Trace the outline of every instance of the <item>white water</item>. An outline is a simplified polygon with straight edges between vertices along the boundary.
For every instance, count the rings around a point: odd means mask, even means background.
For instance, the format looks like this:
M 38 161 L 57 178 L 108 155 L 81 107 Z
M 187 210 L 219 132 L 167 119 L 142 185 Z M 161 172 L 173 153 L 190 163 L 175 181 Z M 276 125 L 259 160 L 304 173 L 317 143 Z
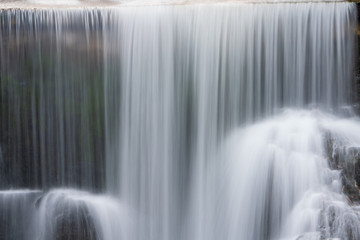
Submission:
M 51 191 L 38 201 L 40 201 L 37 215 L 35 216 L 33 229 L 34 233 L 33 239 L 45 240 L 50 239 L 56 239 L 57 236 L 62 234 L 62 238 L 79 239 L 123 239 L 126 231 L 130 230 L 132 219 L 128 212 L 117 200 L 104 196 L 93 196 L 86 192 L 64 189 L 60 190 Z M 88 232 L 83 230 L 92 229 Z
M 151 12 L 146 8 L 120 10 L 118 32 L 119 42 L 105 44 L 105 52 L 120 48 L 121 81 L 110 77 L 116 75 L 117 65 L 113 66 L 113 60 L 107 62 L 109 77 L 106 83 L 107 105 L 107 148 L 108 185 L 113 192 L 118 192 L 123 200 L 135 205 L 147 218 L 137 224 L 141 230 L 135 233 L 136 239 L 268 239 L 275 230 L 264 217 L 268 213 L 265 207 L 249 206 L 237 199 L 236 206 L 241 209 L 246 208 L 248 212 L 237 212 L 235 216 L 221 216 L 226 212 L 219 212 L 216 201 L 229 205 L 232 214 L 236 208 L 225 201 L 235 201 L 233 195 L 220 199 L 213 197 L 222 194 L 215 192 L 213 176 L 207 173 L 209 166 L 219 161 L 216 157 L 219 146 L 236 127 L 274 114 L 282 107 L 302 108 L 311 105 L 325 109 L 335 109 L 349 102 L 349 83 L 352 62 L 344 56 L 352 56 L 352 49 L 347 47 L 353 44 L 351 35 L 347 35 L 351 24 L 351 8 L 346 4 L 267 5 L 193 6 L 181 8 L 165 7 L 153 8 Z M 250 182 L 248 188 L 240 186 L 246 193 L 236 197 L 243 199 L 249 194 L 249 201 L 268 202 L 272 192 L 267 194 L 253 190 L 252 177 L 258 176 L 255 166 L 247 170 L 242 182 Z M 306 180 L 302 174 L 300 179 L 288 188 L 296 188 Z M 291 200 L 291 194 L 285 191 L 283 198 Z M 257 151 L 261 151 L 261 143 L 255 143 Z M 294 205 L 290 205 L 283 214 L 287 214 Z M 233 194 L 241 194 L 237 189 L 233 189 Z M 241 171 L 230 175 L 243 175 Z M 243 219 L 235 221 L 241 214 Z M 280 172 L 279 178 L 283 177 L 284 172 Z M 266 164 L 263 171 L 269 171 Z M 337 39 L 329 38 L 329 33 Z M 310 187 L 304 183 L 303 189 Z M 247 159 L 247 153 L 241 153 Z M 317 168 L 312 170 L 318 174 Z M 223 218 L 220 222 L 214 220 Z
M 267 3 L 271 4 L 276 3 L 295 3 L 291 0 L 0 0 L 0 9 L 18 8 L 25 9 L 40 8 L 51 9 L 55 7 L 60 8 L 79 8 L 90 7 L 94 8 L 113 7 L 153 6 L 162 5 L 160 6 L 169 5 L 171 6 L 176 5 L 199 5 L 218 4 L 220 5 L 230 3 L 249 3 L 262 4 Z M 343 0 L 299 0 L 295 2 L 317 3 L 348 2 Z
M 1 212 L 0 224 L 1 228 L 0 233 L 0 239 L 32 239 L 37 240 L 60 239 L 122 239 L 126 232 L 130 230 L 132 226 L 132 217 L 129 212 L 130 210 L 121 205 L 119 201 L 105 196 L 92 195 L 86 192 L 66 189 L 59 189 L 51 191 L 44 195 L 41 191 L 18 190 L 0 191 L 0 214 Z
M 340 238 L 344 240 L 360 239 L 360 214 L 357 206 L 351 206 L 342 191 L 341 170 L 330 170 L 325 138 L 329 133 L 341 142 L 344 153 L 339 160 L 346 162 L 348 148 L 360 146 L 360 120 L 349 113 L 351 117 L 345 118 L 343 109 L 349 109 L 354 93 L 353 74 L 356 45 L 354 27 L 356 20 L 356 5 L 344 3 L 258 4 L 226 3 L 218 4 L 177 6 L 120 7 L 97 9 L 80 9 L 4 10 L 0 12 L 1 113 L 7 117 L 2 119 L 2 156 L 0 174 L 6 180 L 0 184 L 4 188 L 36 187 L 45 190 L 34 194 L 26 191 L 14 195 L 13 191 L 0 192 L 0 200 L 5 199 L 0 211 L 10 211 L 1 222 L 7 228 L 4 239 L 50 239 L 207 240 L 256 240 Z M 15 206 L 6 199 L 24 199 L 25 203 Z M 63 187 L 79 188 L 83 190 L 70 190 Z M 102 192 L 97 195 L 84 190 Z M 12 237 L 15 231 L 21 237 Z
M 237 131 L 232 134 L 224 145 L 224 155 L 220 155 L 223 163 L 215 166 L 219 184 L 219 190 L 212 197 L 221 196 L 219 208 L 224 210 L 224 217 L 216 220 L 228 227 L 227 231 L 220 230 L 220 235 L 216 238 L 237 239 L 296 239 L 300 236 L 318 236 L 313 238 L 318 239 L 326 237 L 338 237 L 342 239 L 357 239 L 359 235 L 359 213 L 350 209 L 346 202 L 345 196 L 341 194 L 340 171 L 330 170 L 325 152 L 324 139 L 325 133 L 330 131 L 334 137 L 347 139 L 349 146 L 360 146 L 360 139 L 358 133 L 360 129 L 359 121 L 339 119 L 316 111 L 288 111 L 274 118 Z M 330 208 L 336 209 L 335 218 L 340 218 L 340 222 L 328 223 L 326 218 L 331 218 Z M 353 231 L 354 236 L 346 236 L 347 227 Z M 350 215 L 355 215 L 346 223 L 342 222 Z M 330 236 L 330 231 L 336 230 L 336 234 Z M 335 224 L 332 228 L 325 224 Z M 322 237 L 320 231 L 326 231 Z M 312 239 L 308 237 L 302 239 Z
M 356 239 L 360 238 L 360 210 L 358 206 L 350 206 L 341 189 L 340 171 L 329 169 L 325 149 L 326 134 L 330 132 L 332 136 L 345 142 L 347 147 L 360 147 L 360 119 L 356 118 L 343 119 L 317 111 L 297 111 L 289 110 L 273 118 L 233 131 L 217 149 L 212 161 L 204 170 L 202 209 L 186 214 L 182 235 L 173 236 L 169 239 L 199 239 L 197 234 L 201 234 L 204 239 L 293 239 L 319 240 L 325 238 Z M 43 197 L 41 191 L 0 191 L 2 223 L 4 227 L 1 233 L 8 239 L 43 239 L 56 239 L 55 235 L 73 239 L 144 239 L 149 232 L 155 231 L 164 226 L 158 226 L 151 222 L 158 220 L 154 209 L 152 215 L 131 206 L 126 206 L 116 199 L 73 190 L 52 190 Z M 197 222 L 200 217 L 202 223 Z M 150 224 L 146 228 L 143 224 Z M 200 226 L 201 230 L 195 228 Z

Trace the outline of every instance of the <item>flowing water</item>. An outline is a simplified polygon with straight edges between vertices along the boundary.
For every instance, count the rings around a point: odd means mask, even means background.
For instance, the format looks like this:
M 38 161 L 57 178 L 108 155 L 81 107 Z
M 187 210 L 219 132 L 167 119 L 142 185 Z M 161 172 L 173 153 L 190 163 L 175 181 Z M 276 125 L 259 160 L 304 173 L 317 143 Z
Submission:
M 50 3 L 39 1 L 9 1 L 0 5 L 0 188 L 0 239 L 61 240 L 65 239 L 194 240 L 273 240 L 282 239 L 311 240 L 334 239 L 353 240 L 360 239 L 360 208 L 352 196 L 360 194 L 356 180 L 354 194 L 346 196 L 348 186 L 343 177 L 357 170 L 360 163 L 360 119 L 353 113 L 357 93 L 354 77 L 357 54 L 356 28 L 357 20 L 356 4 L 342 2 L 314 3 L 176 2 L 128 2 L 55 1 Z

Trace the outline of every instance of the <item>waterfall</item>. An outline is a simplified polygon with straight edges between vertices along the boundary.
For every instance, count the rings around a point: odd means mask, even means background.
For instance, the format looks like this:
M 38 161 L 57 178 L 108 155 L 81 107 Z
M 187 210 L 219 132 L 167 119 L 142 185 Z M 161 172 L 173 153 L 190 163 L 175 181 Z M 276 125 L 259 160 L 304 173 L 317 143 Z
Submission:
M 217 177 L 220 184 L 218 192 L 212 197 L 221 196 L 226 196 L 219 208 L 224 208 L 224 219 L 219 219 L 220 222 L 224 221 L 229 227 L 227 232 L 217 231 L 220 235 L 217 239 L 223 238 L 223 234 L 230 239 L 320 239 L 332 237 L 331 231 L 339 231 L 335 236 L 344 239 L 358 239 L 359 212 L 349 212 L 345 198 L 341 194 L 341 183 L 339 171 L 329 169 L 324 147 L 324 131 L 331 131 L 333 135 L 339 138 L 344 137 L 350 142 L 346 144 L 358 146 L 360 138 L 352 133 L 360 130 L 358 123 L 347 120 L 338 119 L 319 112 L 297 111 L 287 111 L 276 117 L 234 132 L 224 143 L 221 170 Z M 356 217 L 349 221 L 346 227 L 340 226 L 345 223 L 327 222 L 331 214 L 347 215 L 354 214 Z M 338 209 L 338 213 L 329 213 L 331 208 Z M 355 236 L 348 236 L 349 232 L 353 232 Z M 334 216 L 339 219 L 344 216 Z M 341 125 L 340 129 L 336 128 Z
M 202 240 L 235 239 L 265 240 L 360 239 L 359 179 L 360 163 L 360 121 L 355 112 L 356 85 L 354 77 L 357 54 L 356 36 L 357 12 L 355 4 L 340 2 L 315 3 L 297 2 L 272 3 L 220 2 L 171 2 L 149 3 L 134 1 L 104 3 L 84 1 L 54 1 L 51 5 L 41 0 L 0 2 L 0 189 L 0 238 L 45 240 L 58 239 Z

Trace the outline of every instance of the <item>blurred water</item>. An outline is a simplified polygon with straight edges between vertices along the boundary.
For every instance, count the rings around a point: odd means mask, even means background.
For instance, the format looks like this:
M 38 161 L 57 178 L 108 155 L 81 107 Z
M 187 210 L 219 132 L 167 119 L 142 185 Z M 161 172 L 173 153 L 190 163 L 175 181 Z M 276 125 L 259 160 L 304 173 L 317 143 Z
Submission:
M 104 196 L 95 196 L 88 193 L 74 190 L 64 189 L 57 189 L 50 192 L 38 200 L 38 210 L 34 220 L 33 230 L 34 234 L 33 239 L 112 239 L 123 239 L 126 230 L 130 230 L 131 221 L 131 217 L 127 211 L 117 200 Z
M 59 8 L 69 1 L 52 2 L 57 8 L 46 6 L 37 10 L 26 2 L 1 3 L 0 14 L 0 175 L 0 187 L 6 190 L 0 193 L 3 230 L 0 234 L 4 239 L 125 239 L 140 240 L 297 239 L 315 239 L 338 238 L 349 240 L 360 239 L 359 210 L 343 193 L 341 168 L 329 168 L 329 157 L 339 153 L 327 151 L 328 135 L 340 141 L 343 152 L 337 159 L 343 165 L 350 164 L 347 153 L 360 146 L 360 123 L 352 108 L 356 92 L 353 78 L 357 54 L 355 28 L 357 14 L 355 5 L 348 3 L 299 3 L 267 4 L 223 3 L 146 6 L 106 7 L 110 2 L 87 8 L 89 1 L 79 1 L 81 8 L 72 8 L 74 1 L 66 8 Z M 33 193 L 27 190 L 7 190 L 24 188 L 42 189 Z M 30 4 L 44 4 L 43 0 Z
M 55 7 L 58 8 L 62 8 L 66 9 L 71 8 L 77 8 L 92 7 L 96 8 L 103 7 L 127 7 L 142 6 L 175 5 L 200 5 L 215 4 L 240 3 L 256 3 L 254 4 L 263 3 L 299 3 L 319 3 L 348 2 L 343 0 L 300 0 L 296 1 L 290 0 L 190 0 L 192 1 L 186 0 L 2 0 L 0 3 L 0 8 L 21 8 L 25 9 L 40 8 L 50 9 Z
M 32 221 L 32 217 L 35 212 L 35 207 L 33 204 L 36 200 L 37 196 L 41 194 L 41 191 L 21 190 L 10 190 L 6 191 L 0 191 L 0 239 L 12 239 L 17 240 L 26 239 L 27 233 L 30 228 Z
M 228 230 L 216 229 L 213 234 L 221 234 L 216 238 L 237 239 L 325 239 L 329 238 L 352 239 L 359 239 L 359 224 L 360 216 L 358 207 L 351 208 L 342 192 L 340 170 L 330 170 L 324 144 L 325 132 L 330 132 L 334 137 L 347 139 L 348 146 L 355 146 L 359 147 L 360 139 L 357 134 L 360 130 L 359 119 L 341 119 L 330 116 L 317 111 L 287 111 L 279 116 L 236 131 L 226 140 L 221 154 L 222 164 L 215 163 L 210 172 L 218 180 L 212 183 L 218 187 L 218 191 L 208 193 L 213 198 L 221 197 L 217 202 L 224 213 L 223 217 L 216 219 L 220 223 L 224 224 Z

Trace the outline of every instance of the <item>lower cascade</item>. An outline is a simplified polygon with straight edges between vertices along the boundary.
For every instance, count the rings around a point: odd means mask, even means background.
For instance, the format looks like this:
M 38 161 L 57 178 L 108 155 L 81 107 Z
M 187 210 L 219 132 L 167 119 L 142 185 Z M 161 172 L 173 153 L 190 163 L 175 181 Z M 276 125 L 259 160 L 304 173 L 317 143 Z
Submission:
M 219 146 L 217 153 L 204 171 L 205 178 L 201 210 L 190 212 L 186 220 L 187 236 L 173 236 L 177 238 L 198 239 L 193 235 L 199 219 L 203 219 L 201 233 L 205 239 L 327 239 L 360 239 L 360 218 L 359 195 L 352 199 L 344 193 L 344 171 L 351 171 L 355 168 L 360 168 L 360 122 L 358 118 L 339 118 L 319 111 L 287 110 L 277 116 L 233 131 Z M 32 190 L 9 190 L 0 192 L 1 230 L 0 235 L 1 239 L 136 239 L 151 230 L 146 228 L 139 232 L 148 223 L 148 228 L 157 227 L 150 224 L 156 217 L 123 204 L 121 199 L 70 189 L 58 189 L 47 192 Z M 337 165 L 341 170 L 329 167 L 336 159 Z M 358 182 L 352 184 L 357 187 Z
M 266 3 L 197 1 L 182 3 L 169 1 L 153 4 L 135 1 L 118 2 L 58 1 L 51 3 L 24 0 L 0 2 L 0 239 L 11 240 L 244 240 L 360 240 L 360 153 L 359 82 L 355 75 L 357 67 L 357 12 L 355 4 L 343 2 L 271 2 Z
M 339 159 L 338 165 L 351 164 L 353 168 L 359 161 L 359 147 L 360 139 L 357 133 L 360 129 L 359 120 L 349 119 L 341 119 L 315 111 L 288 111 L 276 117 L 234 132 L 226 141 L 223 151 L 223 165 L 215 167 L 222 173 L 217 173 L 221 183 L 219 192 L 214 196 L 222 196 L 220 209 L 224 208 L 224 221 L 228 227 L 225 238 L 234 239 L 325 239 L 336 237 L 342 239 L 359 239 L 359 214 L 356 206 L 352 207 L 353 202 L 342 193 L 342 184 L 341 171 L 330 169 L 329 162 L 338 149 L 347 153 Z M 329 138 L 342 142 L 338 145 L 329 142 Z M 333 147 L 333 152 L 329 152 L 329 147 Z M 218 232 L 224 234 L 223 230 Z M 220 235 L 217 239 L 224 237 Z

